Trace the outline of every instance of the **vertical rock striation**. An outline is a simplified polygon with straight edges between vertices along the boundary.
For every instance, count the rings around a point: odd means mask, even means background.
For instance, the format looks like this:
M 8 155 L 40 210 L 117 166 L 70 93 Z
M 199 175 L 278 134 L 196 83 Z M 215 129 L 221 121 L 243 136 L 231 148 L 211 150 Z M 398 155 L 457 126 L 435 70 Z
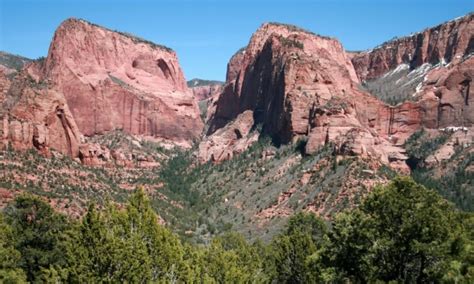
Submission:
M 197 105 L 187 86 L 175 52 L 168 48 L 151 43 L 127 34 L 111 31 L 81 20 L 70 19 L 62 23 L 55 33 L 43 70 L 43 76 L 51 82 L 52 88 L 63 93 L 81 132 L 89 136 L 117 129 L 122 129 L 131 134 L 152 137 L 188 146 L 200 133 L 203 125 L 200 119 Z
M 129 134 L 186 147 L 190 147 L 193 142 L 201 133 L 203 126 L 196 101 L 187 86 L 175 52 L 170 49 L 127 34 L 109 30 L 79 19 L 68 19 L 61 24 L 56 31 L 46 58 L 27 64 L 15 77 L 11 85 L 2 72 L 0 76 L 1 99 L 3 106 L 0 112 L 2 120 L 2 145 L 11 144 L 14 148 L 23 149 L 34 147 L 47 153 L 50 147 L 73 157 L 79 157 L 79 144 L 83 143 L 82 135 L 91 136 L 115 130 L 122 130 Z

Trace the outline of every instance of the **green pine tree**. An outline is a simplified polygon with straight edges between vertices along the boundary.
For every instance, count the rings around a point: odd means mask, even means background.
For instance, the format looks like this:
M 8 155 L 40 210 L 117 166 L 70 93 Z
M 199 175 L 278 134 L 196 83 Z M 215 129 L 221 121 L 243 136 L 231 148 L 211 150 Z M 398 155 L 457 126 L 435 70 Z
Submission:
M 357 282 L 370 282 L 375 280 L 407 282 L 429 282 L 441 279 L 446 273 L 453 259 L 458 259 L 466 248 L 463 242 L 465 231 L 460 220 L 460 214 L 454 207 L 435 192 L 415 183 L 410 177 L 397 178 L 385 187 L 378 187 L 372 192 L 358 209 L 343 214 L 337 218 L 332 231 L 332 252 L 333 260 L 341 275 Z
M 26 276 L 24 272 L 18 265 L 21 258 L 21 255 L 19 251 L 15 249 L 15 244 L 13 232 L 11 227 L 4 221 L 3 214 L 0 214 L 0 283 L 22 283 L 26 282 Z
M 63 232 L 67 229 L 68 225 L 67 219 L 62 215 L 55 213 L 51 206 L 39 198 L 31 195 L 25 194 L 17 197 L 5 210 L 5 216 L 6 220 L 11 226 L 13 235 L 15 236 L 15 247 L 20 253 L 19 266 L 25 271 L 28 281 L 33 281 L 41 275 L 41 271 L 55 265 L 63 266 L 65 262 L 65 256 L 62 244 Z

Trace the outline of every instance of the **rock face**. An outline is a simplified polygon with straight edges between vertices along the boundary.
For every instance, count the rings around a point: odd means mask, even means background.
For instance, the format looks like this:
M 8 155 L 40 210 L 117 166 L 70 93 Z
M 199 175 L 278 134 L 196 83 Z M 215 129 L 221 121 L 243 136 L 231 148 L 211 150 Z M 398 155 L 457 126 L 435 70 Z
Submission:
M 218 81 L 212 81 L 196 79 L 194 79 L 187 82 L 188 87 L 190 88 L 192 92 L 195 99 L 199 101 L 201 101 L 212 98 L 221 93 L 222 91 L 223 83 Z
M 407 170 L 403 146 L 406 139 L 421 128 L 473 125 L 472 83 L 474 60 L 470 57 L 474 49 L 474 15 L 470 14 L 409 37 L 393 40 L 371 51 L 359 53 L 347 53 L 337 40 L 316 35 L 293 26 L 278 24 L 264 24 L 252 37 L 248 46 L 235 54 L 228 64 L 227 79 L 223 92 L 214 102 L 208 135 L 217 135 L 218 130 L 226 125 L 244 111 L 252 110 L 255 124 L 262 126 L 262 132 L 271 136 L 276 142 L 289 143 L 303 137 L 307 138 L 306 152 L 313 153 L 324 144 L 333 143 L 336 153 L 375 157 L 385 163 L 402 170 Z M 364 81 L 386 77 L 389 72 L 393 73 L 396 68 L 404 71 L 393 77 L 409 84 L 403 91 L 408 92 L 413 87 L 413 100 L 394 106 L 386 105 L 359 86 Z
M 432 70 L 426 75 L 423 83 L 417 96 L 419 100 L 418 104 L 423 108 L 423 126 L 430 128 L 442 128 L 452 126 L 470 126 L 474 125 L 474 57 L 463 57 L 461 62 L 447 66 L 440 66 Z
M 46 85 L 41 85 L 32 80 L 26 72 L 23 72 L 14 79 L 3 104 L 3 108 L 0 114 L 2 118 L 2 125 L 1 129 L 2 137 L 2 145 L 5 147 L 8 143 L 16 149 L 24 149 L 35 148 L 48 155 L 50 147 L 75 158 L 78 154 L 78 147 L 81 142 L 82 136 L 71 113 L 63 95 L 52 89 L 48 89 Z
M 358 89 L 359 80 L 350 59 L 339 42 L 335 39 L 319 36 L 292 26 L 277 24 L 264 24 L 252 37 L 247 48 L 234 55 L 228 65 L 227 81 L 223 92 L 215 102 L 215 111 L 211 119 L 208 134 L 214 137 L 220 134 L 220 128 L 246 111 L 252 110 L 255 125 L 261 125 L 263 133 L 272 136 L 273 140 L 280 143 L 289 143 L 303 137 L 308 137 L 307 152 L 312 153 L 327 142 L 337 143 L 342 151 L 354 154 L 375 155 L 388 163 L 404 159 L 403 151 L 389 142 L 395 136 L 409 136 L 419 122 L 418 114 L 408 114 L 406 109 L 412 107 L 407 105 L 399 109 L 394 109 Z
M 405 82 L 397 88 L 408 86 L 413 82 L 419 82 L 409 99 L 416 101 L 411 110 L 412 116 L 419 116 L 419 127 L 432 128 L 442 128 L 450 126 L 469 126 L 474 123 L 472 97 L 472 82 L 474 74 L 474 60 L 472 56 L 474 52 L 474 14 L 470 14 L 423 31 L 414 35 L 387 42 L 370 51 L 352 54 L 352 62 L 360 80 L 382 81 L 405 69 L 409 71 L 406 75 L 397 77 L 397 82 Z M 403 105 L 395 109 L 404 109 Z
M 465 16 L 425 30 L 410 36 L 392 40 L 377 47 L 369 51 L 351 54 L 354 67 L 360 80 L 368 80 L 377 78 L 394 69 L 403 63 L 408 64 L 413 69 L 427 63 L 434 65 L 441 62 L 453 62 L 454 64 L 462 60 L 462 56 L 474 52 L 474 13 Z
M 49 81 L 53 89 L 63 93 L 79 128 L 83 134 L 89 136 L 117 129 L 122 129 L 131 134 L 147 136 L 189 146 L 191 141 L 199 135 L 203 126 L 197 105 L 187 86 L 176 56 L 175 52 L 165 47 L 156 45 L 126 34 L 111 31 L 86 22 L 82 20 L 70 19 L 62 23 L 55 34 L 41 74 Z
M 234 55 L 228 65 L 227 80 L 223 93 L 216 103 L 216 110 L 210 124 L 209 133 L 213 132 L 234 118 L 240 113 L 248 109 L 254 110 L 255 122 L 264 124 L 264 132 L 282 137 L 283 140 L 289 140 L 293 134 L 301 134 L 307 132 L 309 110 L 296 113 L 289 110 L 298 108 L 298 104 L 309 104 L 306 108 L 312 106 L 309 97 L 318 96 L 326 98 L 331 91 L 342 93 L 342 89 L 349 89 L 352 81 L 358 81 L 349 59 L 345 54 L 341 45 L 337 40 L 316 36 L 293 26 L 277 24 L 264 24 L 252 37 L 247 48 Z M 316 76 L 316 70 L 321 70 L 322 66 L 333 69 Z M 344 70 L 336 73 L 331 74 L 332 70 Z M 317 59 L 313 54 L 320 54 Z
M 420 124 L 419 113 L 416 107 L 412 104 L 405 104 L 398 108 L 394 108 L 380 103 L 377 99 L 362 93 L 354 93 L 357 99 L 352 101 L 334 96 L 330 101 L 323 105 L 314 106 L 314 114 L 310 123 L 310 130 L 306 147 L 306 153 L 313 154 L 323 145 L 330 143 L 334 145 L 335 155 L 354 155 L 373 158 L 404 172 L 409 170 L 404 162 L 407 158 L 404 151 L 401 147 L 406 139 L 417 130 Z
M 258 133 L 254 132 L 252 134 L 251 130 L 254 124 L 253 115 L 253 111 L 248 110 L 238 115 L 238 116 L 235 120 L 204 139 L 199 146 L 199 162 L 205 162 L 209 161 L 214 162 L 218 162 L 230 159 L 235 155 L 241 153 L 258 140 Z
M 0 114 L 2 121 L 1 134 L 3 145 L 10 143 L 14 148 L 23 149 L 34 147 L 46 153 L 51 148 L 73 157 L 81 156 L 86 164 L 99 164 L 97 159 L 84 152 L 97 153 L 79 149 L 88 149 L 88 145 L 79 145 L 83 142 L 82 135 L 91 136 L 119 129 L 129 134 L 186 147 L 189 147 L 202 131 L 203 124 L 200 118 L 197 103 L 187 86 L 174 51 L 127 34 L 111 31 L 82 20 L 70 19 L 63 22 L 56 31 L 47 56 L 44 60 L 35 61 L 26 65 L 16 76 L 12 85 L 0 69 L 0 99 L 3 104 Z

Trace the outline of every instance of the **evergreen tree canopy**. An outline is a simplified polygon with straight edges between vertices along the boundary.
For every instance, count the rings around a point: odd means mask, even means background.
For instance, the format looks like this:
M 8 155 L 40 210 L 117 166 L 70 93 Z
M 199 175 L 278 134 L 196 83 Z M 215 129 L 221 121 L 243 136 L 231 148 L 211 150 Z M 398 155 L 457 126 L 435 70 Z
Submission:
M 454 207 L 435 192 L 415 183 L 411 178 L 399 177 L 384 187 L 376 187 L 359 208 L 340 215 L 335 221 L 331 235 L 332 246 L 331 251 L 335 266 L 345 276 L 356 281 L 366 282 L 376 279 L 384 281 L 417 282 L 429 282 L 443 277 L 451 261 L 459 256 L 466 247 L 460 243 L 465 243 L 466 232 L 460 221 L 460 213 Z
M 217 236 L 206 246 L 184 243 L 168 229 L 160 224 L 145 192 L 141 188 L 132 194 L 124 207 L 109 202 L 103 208 L 91 203 L 81 222 L 72 221 L 54 211 L 47 203 L 32 195 L 19 195 L 0 215 L 0 283 L 44 282 L 101 283 L 127 282 L 132 283 L 253 283 L 409 282 L 473 283 L 474 279 L 474 214 L 458 211 L 438 194 L 419 185 L 409 178 L 395 178 L 389 185 L 376 187 L 357 208 L 338 215 L 330 225 L 312 213 L 298 213 L 290 218 L 284 230 L 267 245 L 259 241 L 251 244 L 240 234 L 232 232 Z
M 64 265 L 65 257 L 61 240 L 68 224 L 66 218 L 62 215 L 55 212 L 50 205 L 39 198 L 29 194 L 25 194 L 17 197 L 5 210 L 5 216 L 6 220 L 11 226 L 12 232 L 15 242 L 15 249 L 19 251 L 21 255 L 18 263 L 26 274 L 28 281 L 31 281 L 40 275 L 42 269 L 47 268 L 52 265 Z

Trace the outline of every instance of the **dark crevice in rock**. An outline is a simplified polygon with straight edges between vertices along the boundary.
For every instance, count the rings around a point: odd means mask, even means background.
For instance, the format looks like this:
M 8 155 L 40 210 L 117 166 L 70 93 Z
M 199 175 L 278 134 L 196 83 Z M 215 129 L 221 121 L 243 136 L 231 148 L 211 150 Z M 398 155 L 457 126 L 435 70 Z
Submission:
M 164 75 L 166 79 L 168 79 L 172 78 L 173 80 L 172 76 L 171 71 L 169 67 L 163 59 L 159 59 L 157 62 L 158 67 L 160 68 Z
M 463 95 L 465 105 L 468 106 L 469 104 L 469 99 L 470 87 L 471 79 L 469 78 L 461 82 L 462 88 L 461 94 Z
M 234 133 L 236 134 L 237 139 L 241 139 L 243 137 L 239 129 L 234 129 Z
M 68 129 L 69 129 L 69 125 L 65 116 L 64 111 L 62 108 L 58 107 L 56 109 L 56 113 L 61 122 L 65 135 L 67 143 L 68 154 L 72 157 L 73 156 L 72 149 L 72 144 L 70 135 Z

